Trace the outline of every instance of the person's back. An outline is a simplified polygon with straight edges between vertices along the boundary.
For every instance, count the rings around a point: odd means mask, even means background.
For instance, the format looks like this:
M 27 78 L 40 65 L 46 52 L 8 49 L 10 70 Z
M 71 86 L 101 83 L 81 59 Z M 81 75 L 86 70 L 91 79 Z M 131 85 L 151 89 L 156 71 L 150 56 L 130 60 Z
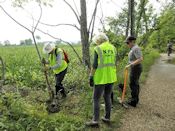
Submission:
M 114 83 L 116 80 L 116 73 L 115 75 L 116 69 L 115 62 L 117 61 L 115 59 L 116 55 L 116 51 L 114 46 L 107 41 L 108 42 L 105 42 L 95 48 L 96 51 L 98 55 L 98 67 L 94 76 L 94 80 L 95 84 L 103 84 Z
M 87 126 L 95 126 L 99 125 L 100 105 L 99 107 L 100 99 L 100 98 L 102 94 L 105 102 L 105 113 L 103 117 L 102 116 L 102 121 L 105 122 L 109 123 L 110 122 L 111 106 L 111 96 L 113 84 L 117 81 L 116 74 L 116 51 L 115 47 L 111 44 L 109 42 L 108 37 L 103 33 L 101 33 L 96 37 L 95 42 L 97 45 L 94 49 L 94 60 L 93 65 L 91 69 L 89 81 L 90 86 L 94 87 L 93 88 L 93 119 L 89 122 L 86 123 Z

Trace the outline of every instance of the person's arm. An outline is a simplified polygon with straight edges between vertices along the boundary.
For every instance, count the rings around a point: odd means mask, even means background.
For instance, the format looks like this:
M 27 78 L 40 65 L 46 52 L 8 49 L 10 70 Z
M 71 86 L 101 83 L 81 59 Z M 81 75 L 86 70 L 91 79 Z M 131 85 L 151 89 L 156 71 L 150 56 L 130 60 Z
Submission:
M 42 58 L 42 62 L 41 60 L 42 64 L 43 64 L 46 65 L 44 64 L 48 65 L 49 63 L 49 61 L 44 58 Z
M 55 69 L 59 68 L 61 66 L 62 62 L 62 53 L 60 51 L 57 55 L 56 60 L 56 65 L 50 67 L 52 70 Z
M 134 55 L 136 58 L 137 59 L 130 64 L 133 66 L 139 64 L 143 61 L 143 58 L 142 53 L 140 48 L 136 48 L 133 53 L 134 53 Z
M 94 76 L 96 70 L 98 66 L 98 53 L 97 55 L 96 51 L 94 51 L 94 58 L 93 65 L 90 72 L 90 76 Z
M 131 63 L 131 67 L 132 66 L 139 64 L 143 61 L 143 57 L 141 57 L 135 60 L 135 61 Z
M 134 66 L 141 63 L 143 60 L 142 52 L 141 52 L 140 48 L 136 48 L 133 52 L 136 59 L 136 60 L 131 63 L 124 68 L 130 68 L 128 67 Z
M 92 66 L 90 73 L 90 76 L 94 76 L 96 69 L 95 70 Z
M 97 55 L 96 51 L 94 51 L 94 60 L 93 65 L 90 71 L 89 79 L 89 83 L 92 88 L 94 85 L 94 78 L 93 77 L 98 66 L 98 53 Z

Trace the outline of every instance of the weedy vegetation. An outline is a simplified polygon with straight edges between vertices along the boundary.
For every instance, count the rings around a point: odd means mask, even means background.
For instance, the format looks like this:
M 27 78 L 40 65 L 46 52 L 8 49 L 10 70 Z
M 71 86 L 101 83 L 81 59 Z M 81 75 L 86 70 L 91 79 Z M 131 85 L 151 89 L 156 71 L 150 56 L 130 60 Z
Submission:
M 49 97 L 47 90 L 43 72 L 43 68 L 40 62 L 36 52 L 35 48 L 32 44 L 31 46 L 6 46 L 0 48 L 0 55 L 5 62 L 6 68 L 6 76 L 5 84 L 1 87 L 0 110 L 0 130 L 5 130 L 14 131 L 18 130 L 22 131 L 25 130 L 36 131 L 40 130 L 47 131 L 67 131 L 88 130 L 92 129 L 85 127 L 84 123 L 92 118 L 92 97 L 93 89 L 89 86 L 88 81 L 88 69 L 81 64 L 75 54 L 70 47 L 61 44 L 61 48 L 65 49 L 69 53 L 70 61 L 68 71 L 63 83 L 64 83 L 68 96 L 66 99 L 60 101 L 60 112 L 52 114 L 49 114 L 46 109 L 46 105 L 45 102 Z M 124 68 L 127 63 L 127 55 L 124 55 L 119 62 L 117 73 L 118 78 L 118 82 L 114 86 L 114 103 L 112 111 L 112 123 L 110 126 L 101 124 L 100 129 L 108 130 L 117 129 L 120 125 L 120 119 L 125 111 L 117 101 L 117 97 L 121 96 L 117 88 L 117 84 L 123 82 L 123 76 Z M 159 57 L 159 53 L 155 50 L 147 48 L 145 48 L 143 52 L 144 56 L 143 64 L 144 68 L 142 75 L 142 81 L 144 81 L 146 77 L 150 67 L 154 62 L 155 59 Z M 54 89 L 54 78 L 53 74 L 49 71 L 49 80 L 53 89 Z M 81 54 L 81 46 L 77 45 L 74 47 L 79 54 Z M 91 57 L 93 57 L 93 45 L 91 48 Z M 104 112 L 103 106 L 101 107 L 101 116 Z M 129 87 L 128 89 L 127 98 L 130 93 Z M 40 52 L 42 51 L 42 46 L 39 46 Z M 46 57 L 44 53 L 42 57 Z M 102 99 L 101 103 L 104 103 Z

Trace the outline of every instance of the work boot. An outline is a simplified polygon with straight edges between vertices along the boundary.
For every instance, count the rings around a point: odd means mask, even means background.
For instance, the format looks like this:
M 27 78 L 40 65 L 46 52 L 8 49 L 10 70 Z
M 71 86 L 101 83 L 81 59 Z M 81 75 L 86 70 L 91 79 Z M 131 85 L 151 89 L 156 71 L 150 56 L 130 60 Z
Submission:
M 99 126 L 99 125 L 98 121 L 97 121 L 91 120 L 93 121 L 87 122 L 84 124 L 87 126 L 91 126 L 92 127 Z
M 106 123 L 110 123 L 110 119 L 103 117 L 102 116 L 101 120 Z
M 136 102 L 130 101 L 126 103 L 129 104 L 127 105 L 134 107 L 136 107 Z

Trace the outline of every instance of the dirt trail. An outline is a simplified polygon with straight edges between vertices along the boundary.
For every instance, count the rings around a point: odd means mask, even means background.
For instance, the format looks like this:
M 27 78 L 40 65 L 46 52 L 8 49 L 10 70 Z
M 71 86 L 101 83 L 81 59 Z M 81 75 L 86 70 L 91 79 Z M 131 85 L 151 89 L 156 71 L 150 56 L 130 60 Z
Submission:
M 166 54 L 162 54 L 160 58 L 152 67 L 149 73 L 146 83 L 141 87 L 140 98 L 140 102 L 137 108 L 132 108 L 127 110 L 122 120 L 122 124 L 120 128 L 116 130 L 123 131 L 175 131 L 175 65 L 167 63 L 168 59 L 171 60 L 169 59 L 175 58 L 175 55 L 172 55 L 168 58 Z

